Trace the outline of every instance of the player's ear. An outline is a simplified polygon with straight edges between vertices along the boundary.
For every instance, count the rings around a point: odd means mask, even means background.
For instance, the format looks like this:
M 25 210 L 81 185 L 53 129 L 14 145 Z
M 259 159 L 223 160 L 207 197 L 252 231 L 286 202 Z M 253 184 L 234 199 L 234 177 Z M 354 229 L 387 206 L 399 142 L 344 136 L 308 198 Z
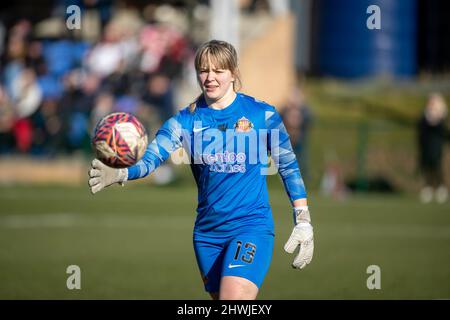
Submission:
M 235 82 L 236 80 L 237 70 L 235 69 L 236 70 L 231 70 L 232 80 L 230 81 Z
M 233 72 L 233 75 L 235 78 L 238 77 L 239 73 L 239 69 L 236 67 Z

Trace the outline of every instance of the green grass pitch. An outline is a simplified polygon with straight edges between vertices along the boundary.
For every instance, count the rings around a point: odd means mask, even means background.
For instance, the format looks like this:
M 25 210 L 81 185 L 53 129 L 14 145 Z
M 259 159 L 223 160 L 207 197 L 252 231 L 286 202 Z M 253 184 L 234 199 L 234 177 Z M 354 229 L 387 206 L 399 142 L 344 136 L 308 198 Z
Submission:
M 195 260 L 192 244 L 192 229 L 195 218 L 196 190 L 193 183 L 180 186 L 160 187 L 129 183 L 124 187 L 114 186 L 92 197 L 87 187 L 35 186 L 0 186 L 0 299 L 210 299 L 204 291 Z M 302 271 L 291 269 L 290 264 L 293 257 L 284 252 L 283 246 L 292 229 L 292 223 L 288 200 L 279 182 L 272 183 L 269 190 L 276 228 L 276 240 L 273 260 L 258 299 L 450 299 L 450 205 L 421 205 L 415 197 L 404 195 L 357 195 L 344 202 L 334 201 L 312 193 L 309 200 L 315 233 L 315 255 L 311 264 Z M 381 290 L 369 290 L 366 285 L 367 269 L 371 264 L 381 267 Z M 68 290 L 66 268 L 70 265 L 78 265 L 81 269 L 81 290 Z

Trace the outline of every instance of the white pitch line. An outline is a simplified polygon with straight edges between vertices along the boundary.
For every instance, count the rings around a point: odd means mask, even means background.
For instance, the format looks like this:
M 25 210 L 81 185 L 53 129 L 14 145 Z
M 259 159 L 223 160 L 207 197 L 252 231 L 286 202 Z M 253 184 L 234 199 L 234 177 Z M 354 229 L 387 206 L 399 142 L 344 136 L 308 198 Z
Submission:
M 143 214 L 134 214 L 130 216 L 125 214 L 121 215 L 115 214 L 97 214 L 90 216 L 86 214 L 74 213 L 48 213 L 44 214 L 12 214 L 0 216 L 0 228 L 6 229 L 57 228 L 71 228 L 75 227 L 98 228 L 135 228 L 139 229 L 163 227 L 174 228 L 185 228 L 182 226 L 189 225 L 194 221 L 186 221 L 191 217 L 185 216 L 171 216 L 178 221 L 183 220 L 183 224 L 179 226 L 178 224 L 173 224 L 171 219 L 169 219 L 165 216 L 152 216 L 151 213 Z
M 74 213 L 56 213 L 54 214 L 25 214 L 9 215 L 0 217 L 0 228 L 13 229 L 46 228 L 61 228 L 84 227 L 124 228 L 144 228 L 150 225 L 139 219 L 133 220 L 129 218 L 110 215 L 111 216 L 103 216 L 87 217 L 86 215 Z

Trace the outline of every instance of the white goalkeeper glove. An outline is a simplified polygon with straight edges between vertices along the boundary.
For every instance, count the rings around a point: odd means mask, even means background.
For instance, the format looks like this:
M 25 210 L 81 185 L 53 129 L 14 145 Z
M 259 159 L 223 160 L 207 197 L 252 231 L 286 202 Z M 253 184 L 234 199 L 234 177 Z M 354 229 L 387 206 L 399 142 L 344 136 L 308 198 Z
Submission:
M 295 268 L 302 269 L 311 262 L 313 255 L 314 247 L 313 232 L 313 228 L 311 222 L 309 211 L 307 206 L 302 207 L 298 207 L 294 208 L 294 216 L 296 224 L 289 238 L 284 247 L 285 251 L 291 254 L 295 251 L 298 246 L 300 246 L 299 252 L 294 259 L 292 266 Z
M 127 181 L 128 175 L 128 169 L 115 169 L 107 166 L 97 159 L 94 159 L 91 164 L 91 168 L 88 173 L 89 175 L 89 179 L 88 183 L 92 194 L 94 194 L 100 191 L 104 188 L 109 186 L 115 183 L 119 183 L 123 185 Z

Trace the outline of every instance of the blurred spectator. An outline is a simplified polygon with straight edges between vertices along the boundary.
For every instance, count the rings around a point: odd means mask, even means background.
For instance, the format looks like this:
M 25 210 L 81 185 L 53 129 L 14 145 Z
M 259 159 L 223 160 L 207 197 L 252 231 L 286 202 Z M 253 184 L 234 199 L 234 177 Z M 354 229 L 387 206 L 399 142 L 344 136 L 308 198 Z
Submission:
M 0 84 L 0 154 L 7 154 L 12 152 L 15 144 L 14 140 L 13 129 L 15 123 L 15 119 L 13 106 L 8 97 L 4 88 Z
M 15 113 L 17 118 L 21 119 L 26 118 L 32 115 L 38 108 L 42 100 L 42 92 L 36 80 L 36 75 L 32 69 L 24 69 L 21 73 L 17 75 L 11 85 L 11 94 L 15 107 Z
M 104 92 L 100 92 L 96 98 L 95 101 L 94 107 L 92 111 L 91 118 L 90 133 L 93 133 L 95 127 L 100 120 L 104 117 L 110 113 L 112 113 L 114 104 L 114 96 L 110 93 L 106 91 Z
M 320 189 L 321 193 L 325 196 L 330 197 L 336 200 L 345 200 L 349 193 L 349 191 L 345 183 L 342 168 L 338 161 L 334 160 L 335 161 L 329 161 L 326 163 L 320 185 Z
M 42 100 L 42 92 L 36 81 L 35 72 L 31 69 L 23 69 L 14 79 L 11 85 L 11 94 L 14 107 L 14 113 L 16 119 L 13 130 L 16 143 L 16 147 L 19 152 L 25 153 L 31 151 L 33 131 L 33 123 L 31 117 L 37 110 Z
M 64 120 L 67 137 L 66 141 L 69 153 L 70 152 L 81 149 L 87 150 L 87 146 L 89 145 L 90 134 L 90 117 L 95 104 L 100 84 L 100 78 L 94 74 L 90 73 L 81 74 L 74 72 L 66 80 L 67 90 L 62 100 L 61 107 L 61 111 L 66 117 Z
M 121 65 L 125 63 L 125 53 L 123 45 L 120 41 L 119 32 L 113 24 L 108 24 L 106 27 L 103 38 L 100 42 L 95 45 L 87 55 L 86 64 L 89 70 L 98 76 L 103 78 L 117 71 Z
M 312 113 L 309 107 L 305 102 L 304 95 L 298 88 L 294 88 L 289 96 L 286 104 L 282 110 L 281 115 L 286 128 L 290 136 L 293 149 L 297 156 L 302 176 L 304 180 L 309 180 L 308 161 L 309 154 L 308 149 L 308 144 L 309 132 L 312 121 Z
M 37 76 L 41 76 L 46 74 L 48 72 L 47 65 L 45 59 L 43 55 L 43 46 L 41 41 L 34 40 L 30 42 L 28 46 L 28 50 L 26 60 L 27 66 L 32 69 L 33 69 Z
M 58 103 L 56 99 L 45 99 L 38 111 L 34 114 L 32 118 L 34 126 L 33 131 L 33 144 L 32 151 L 34 155 L 55 156 L 60 149 L 63 142 L 63 137 L 61 115 L 58 111 Z
M 169 78 L 163 74 L 154 74 L 148 79 L 147 86 L 145 93 L 143 96 L 143 101 L 149 106 L 153 107 L 153 109 L 157 111 L 160 116 L 162 122 L 164 122 L 170 118 L 174 114 L 175 110 L 172 86 Z
M 446 127 L 447 107 L 441 94 L 434 93 L 430 95 L 423 113 L 418 123 L 418 138 L 419 160 L 419 165 L 425 180 L 425 186 L 421 189 L 420 198 L 423 203 L 431 202 L 434 195 L 437 202 L 442 203 L 446 201 L 448 197 L 448 191 L 443 179 L 442 160 L 444 145 L 449 136 Z
M 6 90 L 9 97 L 13 97 L 14 94 L 12 86 L 16 79 L 21 73 L 25 67 L 25 59 L 27 51 L 26 37 L 27 31 L 27 23 L 22 21 L 12 27 L 9 34 L 9 38 L 6 45 L 6 49 L 5 53 L 2 58 L 2 64 L 5 68 L 2 68 L 2 73 L 1 77 Z
M 122 112 L 134 114 L 137 114 L 140 105 L 140 101 L 135 97 L 131 95 L 126 94 L 117 98 L 113 107 L 113 112 Z
M 140 34 L 140 43 L 143 49 L 140 68 L 145 73 L 163 72 L 171 78 L 179 75 L 187 53 L 187 42 L 184 36 L 173 27 L 166 25 L 147 25 L 142 30 Z

